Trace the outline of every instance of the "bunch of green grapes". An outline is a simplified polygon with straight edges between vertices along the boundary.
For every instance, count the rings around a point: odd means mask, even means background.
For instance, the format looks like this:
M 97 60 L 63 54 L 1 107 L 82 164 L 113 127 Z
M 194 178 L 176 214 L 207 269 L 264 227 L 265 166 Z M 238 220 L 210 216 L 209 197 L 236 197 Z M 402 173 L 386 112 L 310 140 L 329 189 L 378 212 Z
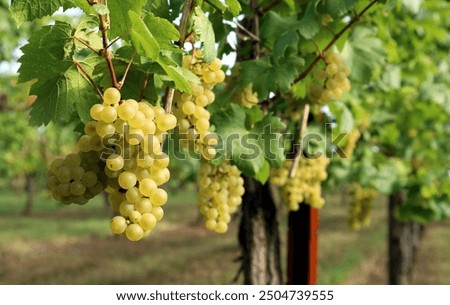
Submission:
M 321 158 L 313 159 L 301 158 L 294 177 L 290 178 L 289 173 L 293 163 L 293 160 L 286 160 L 280 169 L 273 169 L 270 180 L 273 184 L 281 187 L 283 201 L 290 211 L 297 211 L 302 202 L 309 205 L 314 208 L 321 208 L 325 203 L 324 199 L 321 196 L 321 182 L 327 179 L 327 174 L 326 169 L 329 161 L 325 156 L 319 157 Z
M 364 188 L 360 185 L 356 183 L 351 185 L 349 193 L 352 198 L 349 206 L 348 215 L 348 223 L 350 227 L 354 230 L 359 230 L 363 227 L 369 227 L 371 219 L 370 214 L 372 204 L 377 195 L 376 189 L 368 188 Z
M 354 129 L 347 134 L 347 139 L 345 144 L 343 148 L 343 152 L 344 152 L 346 158 L 350 158 L 352 156 L 356 146 L 356 144 L 359 139 L 361 135 L 359 129 Z
M 185 56 L 183 59 L 183 67 L 188 69 L 195 73 L 200 79 L 200 84 L 191 83 L 192 90 L 192 94 L 176 92 L 174 97 L 174 101 L 176 110 L 174 112 L 178 120 L 178 133 L 180 137 L 182 145 L 202 155 L 204 159 L 211 160 L 216 155 L 216 151 L 214 147 L 218 141 L 217 135 L 210 131 L 210 114 L 206 107 L 215 101 L 215 95 L 212 90 L 215 85 L 224 81 L 226 75 L 221 69 L 222 64 L 220 59 L 216 58 L 209 64 L 202 59 L 202 52 L 199 50 L 195 50 L 192 55 Z
M 228 229 L 228 223 L 230 222 L 232 213 L 236 212 L 237 208 L 242 202 L 242 196 L 245 192 L 243 179 L 239 170 L 236 166 L 232 165 L 227 161 L 218 166 L 215 166 L 205 161 L 202 161 L 198 176 L 199 193 L 198 194 L 198 208 L 205 220 L 206 229 L 212 230 L 218 233 L 225 233 Z
M 349 69 L 345 64 L 342 57 L 338 53 L 333 53 L 326 56 L 325 59 L 326 66 L 322 69 L 317 70 L 314 74 L 315 82 L 310 85 L 308 95 L 311 103 L 325 104 L 333 99 L 337 99 L 341 96 L 343 92 L 348 92 L 351 88 L 349 79 L 347 77 L 349 73 Z
M 58 158 L 54 159 L 50 166 L 47 176 L 47 185 L 51 192 L 54 199 L 65 204 L 69 204 L 74 203 L 84 205 L 92 198 L 103 191 L 106 185 L 106 176 L 103 172 L 104 163 L 101 162 L 98 152 L 91 152 L 87 153 L 81 152 L 76 153 L 71 153 L 62 158 Z
M 251 108 L 255 106 L 259 103 L 258 97 L 258 93 L 253 91 L 253 85 L 254 84 L 250 83 L 242 90 L 238 92 L 234 100 L 237 103 L 242 105 L 247 108 Z
M 174 115 L 166 112 L 162 107 L 132 100 L 121 100 L 120 92 L 114 88 L 108 88 L 103 94 L 103 103 L 93 105 L 90 110 L 91 121 L 85 125 L 85 133 L 79 140 L 77 144 L 80 151 L 85 154 L 96 155 L 101 165 L 99 169 L 106 182 L 100 191 L 104 189 L 109 193 L 108 200 L 113 209 L 121 214 L 112 219 L 110 225 L 111 231 L 116 234 L 122 234 L 132 241 L 137 241 L 148 235 L 158 221 L 162 219 L 164 213 L 162 207 L 167 201 L 167 193 L 160 187 L 170 179 L 170 173 L 168 169 L 169 157 L 161 151 L 161 145 L 165 133 L 175 128 L 177 121 Z

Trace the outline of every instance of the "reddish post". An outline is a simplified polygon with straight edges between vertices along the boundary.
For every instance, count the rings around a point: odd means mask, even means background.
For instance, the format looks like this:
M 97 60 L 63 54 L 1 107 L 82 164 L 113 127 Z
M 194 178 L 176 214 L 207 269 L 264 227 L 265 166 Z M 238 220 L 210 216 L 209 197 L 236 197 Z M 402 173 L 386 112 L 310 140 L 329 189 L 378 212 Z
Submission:
M 299 211 L 289 213 L 288 249 L 288 284 L 297 285 L 313 285 L 317 283 L 318 246 L 319 213 L 318 209 L 312 208 L 309 205 L 301 204 Z

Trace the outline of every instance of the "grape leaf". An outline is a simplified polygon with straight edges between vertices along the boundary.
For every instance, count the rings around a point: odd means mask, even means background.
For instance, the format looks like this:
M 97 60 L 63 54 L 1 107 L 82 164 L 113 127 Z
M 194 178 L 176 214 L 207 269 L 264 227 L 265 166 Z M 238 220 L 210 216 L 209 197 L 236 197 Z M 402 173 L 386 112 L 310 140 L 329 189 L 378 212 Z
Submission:
M 66 2 L 63 0 L 11 0 L 11 4 L 10 9 L 11 9 L 12 15 L 18 26 L 19 26 L 28 21 L 32 21 L 43 17 L 51 15 L 59 9 Z
M 131 30 L 138 30 L 134 28 L 136 22 L 137 22 L 136 18 L 140 19 L 139 14 L 146 0 L 114 0 L 112 1 L 108 1 L 108 8 L 110 12 L 110 17 L 111 23 L 109 33 L 111 37 L 115 37 L 120 36 L 126 33 Z M 129 14 L 129 11 L 133 12 L 135 14 Z
M 73 42 L 70 38 L 72 34 L 72 27 L 68 24 L 59 22 L 52 26 L 46 26 L 32 34 L 27 44 L 21 48 L 23 55 L 19 60 L 21 66 L 19 69 L 19 83 L 26 82 L 35 79 L 43 80 L 47 78 L 52 78 L 67 68 L 63 64 L 61 67 L 58 63 L 66 59 L 70 59 L 70 48 L 73 47 Z
M 179 33 L 175 26 L 170 22 L 166 19 L 154 16 L 153 14 L 149 14 L 145 16 L 144 21 L 147 25 L 148 28 L 153 35 L 156 40 L 162 48 L 168 49 L 170 50 L 175 49 L 179 49 L 172 43 L 179 40 Z
M 99 51 L 103 47 L 101 38 L 98 33 L 98 18 L 92 15 L 84 16 L 76 28 L 74 35 L 76 37 L 83 41 L 89 45 L 94 49 Z M 77 51 L 81 50 L 86 48 L 86 46 L 75 39 L 75 43 Z
M 282 16 L 272 10 L 264 14 L 261 20 L 261 30 L 260 28 L 261 36 L 261 41 L 263 45 L 271 49 L 277 39 L 280 39 L 281 36 L 290 30 L 298 29 L 298 20 L 293 16 Z
M 215 47 L 215 37 L 213 28 L 211 23 L 207 17 L 203 12 L 199 6 L 194 9 L 193 22 L 194 20 L 193 29 L 199 41 L 203 42 L 203 56 L 206 62 L 211 62 L 217 55 Z
M 353 32 L 350 39 L 348 39 L 343 49 L 342 53 L 350 69 L 351 73 L 350 75 L 351 79 L 363 83 L 368 83 L 376 72 L 382 65 L 386 56 L 385 49 L 381 40 L 375 37 L 369 29 L 362 27 L 356 27 Z
M 338 18 L 353 8 L 354 6 L 358 1 L 359 0 L 334 0 L 332 1 L 327 1 L 326 4 L 326 8 L 330 15 L 334 18 Z
M 227 5 L 223 3 L 219 0 L 206 0 L 206 2 L 210 4 L 213 7 L 223 12 L 227 10 Z
M 280 167 L 285 159 L 284 150 L 284 144 L 282 140 L 282 134 L 278 132 L 286 127 L 279 117 L 270 114 L 265 116 L 261 121 L 257 122 L 253 128 L 252 127 L 252 132 L 261 135 L 260 140 L 260 145 L 263 149 L 264 154 L 265 158 L 271 166 L 276 168 Z
M 91 7 L 95 10 L 95 12 L 100 15 L 105 15 L 110 13 L 110 12 L 107 6 L 103 4 L 95 4 Z
M 133 26 L 130 31 L 130 36 L 132 44 L 136 51 L 139 55 L 144 56 L 150 59 L 154 60 L 158 59 L 160 51 L 160 47 L 157 41 L 138 14 L 132 11 L 129 11 L 128 14 L 131 20 Z
M 270 176 L 270 166 L 269 162 L 265 161 L 260 171 L 255 175 L 255 179 L 263 184 L 267 182 Z
M 47 124 L 51 121 L 69 121 L 76 109 L 84 122 L 88 119 L 88 108 L 95 100 L 91 84 L 80 74 L 72 58 L 74 44 L 71 38 L 73 30 L 69 24 L 58 22 L 54 25 L 47 26 L 32 34 L 27 44 L 21 49 L 24 54 L 19 60 L 21 64 L 19 71 L 19 82 L 25 82 L 33 80 L 37 80 L 30 89 L 30 95 L 36 95 L 37 99 L 33 104 L 30 114 L 30 123 L 34 125 Z M 85 69 L 91 71 L 93 63 L 89 57 L 81 64 L 86 64 Z M 99 56 L 93 56 L 97 61 Z
M 270 92 L 275 92 L 279 91 L 283 93 L 288 91 L 292 83 L 299 73 L 301 67 L 304 63 L 304 59 L 294 56 L 280 60 L 277 64 L 272 63 L 268 57 L 260 59 L 241 62 L 241 71 L 238 77 L 239 87 L 243 88 L 250 83 L 253 83 L 253 89 L 258 93 L 258 97 L 262 100 L 267 98 Z
M 307 6 L 305 13 L 299 24 L 299 29 L 300 33 L 304 38 L 309 39 L 310 39 L 319 32 L 320 28 L 320 24 L 318 20 L 318 16 L 316 15 L 315 8 L 315 1 L 310 1 Z
M 269 114 L 264 117 L 252 127 L 246 127 L 246 113 L 241 106 L 234 104 L 230 104 L 228 108 L 220 112 L 214 114 L 211 120 L 216 127 L 216 132 L 220 135 L 220 139 L 218 149 L 219 156 L 224 155 L 228 158 L 245 174 L 252 177 L 258 176 L 262 181 L 265 176 L 264 171 L 265 162 L 271 166 L 278 167 L 284 160 L 284 146 L 280 140 L 282 135 L 278 131 L 285 126 L 278 117 Z
M 229 10 L 233 16 L 237 16 L 241 11 L 242 9 L 240 4 L 238 0 L 225 0 L 225 2 L 227 5 Z
M 192 91 L 191 85 L 190 85 L 185 76 L 189 76 L 187 77 L 193 76 L 188 74 L 187 74 L 185 70 L 179 67 L 169 65 L 165 63 L 163 59 L 158 59 L 158 63 L 164 70 L 170 78 L 172 80 L 173 80 L 177 89 L 183 92 L 191 93 Z

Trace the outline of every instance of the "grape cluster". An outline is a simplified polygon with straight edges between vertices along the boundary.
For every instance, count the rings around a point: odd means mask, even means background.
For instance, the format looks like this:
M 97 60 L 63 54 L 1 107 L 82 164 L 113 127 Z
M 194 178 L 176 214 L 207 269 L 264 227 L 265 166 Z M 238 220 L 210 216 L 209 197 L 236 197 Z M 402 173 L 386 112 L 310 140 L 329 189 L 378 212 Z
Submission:
M 363 227 L 369 227 L 371 219 L 370 213 L 373 201 L 376 198 L 377 194 L 376 190 L 369 188 L 362 188 L 359 184 L 355 183 L 351 185 L 349 193 L 352 199 L 349 206 L 348 215 L 348 223 L 350 227 L 354 230 L 359 230 Z
M 85 134 L 81 136 L 77 144 L 81 154 L 96 156 L 100 166 L 86 164 L 86 168 L 94 168 L 103 179 L 104 183 L 98 193 L 104 190 L 108 193 L 108 200 L 113 209 L 121 214 L 111 219 L 110 228 L 113 233 L 125 235 L 130 241 L 137 241 L 148 235 L 164 214 L 162 207 L 167 201 L 167 193 L 160 187 L 170 179 L 170 173 L 168 169 L 169 157 L 161 151 L 161 145 L 165 133 L 174 128 L 178 122 L 173 114 L 167 113 L 161 106 L 153 106 L 145 102 L 138 102 L 134 100 L 121 100 L 120 92 L 114 88 L 108 88 L 103 94 L 103 103 L 93 105 L 90 110 L 91 121 L 85 125 Z
M 99 154 L 95 152 L 84 153 L 80 152 L 77 153 L 71 153 L 62 158 L 54 159 L 50 166 L 47 176 L 47 183 L 48 187 L 52 193 L 53 198 L 65 204 L 75 203 L 81 205 L 85 204 L 92 198 L 103 191 L 106 185 L 106 176 L 103 172 L 104 165 L 100 160 Z
M 254 84 L 250 83 L 242 90 L 238 92 L 235 98 L 235 102 L 244 106 L 244 107 L 251 108 L 255 106 L 259 103 L 258 96 L 257 92 L 253 92 L 253 85 Z
M 326 56 L 325 59 L 326 67 L 318 70 L 314 74 L 315 82 L 310 85 L 308 94 L 309 98 L 312 103 L 324 104 L 327 103 L 333 99 L 337 99 L 341 96 L 343 92 L 348 92 L 350 89 L 350 82 L 348 78 L 349 70 L 345 64 L 342 57 L 338 53 L 333 53 Z
M 356 146 L 356 144 L 359 139 L 361 135 L 359 129 L 354 129 L 348 133 L 346 142 L 343 148 L 343 151 L 345 155 L 344 158 L 349 158 L 352 156 Z
M 293 163 L 293 160 L 286 160 L 281 168 L 272 170 L 270 181 L 273 184 L 282 187 L 281 189 L 283 201 L 290 211 L 297 211 L 301 202 L 308 204 L 314 208 L 321 208 L 325 203 L 324 199 L 321 196 L 321 182 L 327 179 L 327 174 L 326 169 L 329 161 L 325 156 L 315 159 L 301 158 L 299 164 L 298 168 L 293 178 L 289 178 L 289 173 Z
M 207 162 L 202 161 L 198 176 L 199 193 L 198 196 L 198 208 L 205 220 L 206 229 L 212 230 L 218 233 L 225 233 L 228 229 L 228 224 L 231 219 L 230 215 L 236 211 L 238 206 L 242 203 L 242 196 L 245 192 L 243 179 L 238 168 L 226 161 L 219 166 L 215 166 Z
M 224 81 L 226 75 L 221 69 L 222 64 L 220 59 L 216 58 L 209 64 L 202 59 L 202 52 L 196 48 L 192 55 L 188 55 L 183 58 L 183 67 L 189 69 L 200 78 L 200 84 L 190 83 L 192 90 L 192 94 L 176 92 L 174 98 L 175 108 L 174 113 L 178 120 L 178 131 L 181 145 L 201 154 L 204 159 L 209 160 L 213 159 L 216 155 L 216 151 L 214 147 L 218 141 L 217 135 L 210 131 L 210 114 L 206 107 L 215 101 L 215 95 L 212 90 L 215 85 Z

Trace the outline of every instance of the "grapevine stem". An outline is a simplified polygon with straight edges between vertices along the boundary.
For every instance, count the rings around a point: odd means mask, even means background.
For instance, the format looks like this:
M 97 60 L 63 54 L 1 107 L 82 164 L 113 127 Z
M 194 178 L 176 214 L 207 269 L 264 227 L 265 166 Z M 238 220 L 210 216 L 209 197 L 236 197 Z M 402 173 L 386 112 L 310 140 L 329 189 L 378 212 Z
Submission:
M 313 44 L 317 51 L 320 56 L 323 57 L 323 53 L 324 54 L 322 50 L 321 50 L 317 44 L 314 39 L 312 39 L 309 41 Z
M 107 48 L 109 48 L 119 40 L 123 38 L 129 34 L 129 31 L 128 31 L 124 33 L 118 37 L 116 37 L 113 41 L 112 40 L 109 44 Z
M 145 76 L 142 88 L 141 89 L 139 100 L 140 102 L 144 98 L 145 94 L 149 81 L 149 80 L 151 76 L 149 73 L 145 73 Z
M 120 85 L 117 80 L 116 74 L 114 68 L 111 57 L 111 53 L 109 47 L 108 35 L 109 21 L 109 16 L 108 14 L 104 16 L 99 14 L 98 16 L 99 18 L 99 27 L 102 34 L 102 41 L 103 47 L 102 54 L 104 55 L 110 74 L 112 82 L 112 86 L 118 89 L 120 89 Z M 107 7 L 107 0 L 104 0 L 104 3 Z
M 254 40 L 258 42 L 260 42 L 260 39 L 250 31 L 247 29 L 242 25 L 239 22 L 235 17 L 233 20 L 237 27 L 243 31 L 250 37 Z
M 180 38 L 178 44 L 180 48 L 184 48 L 183 47 L 186 37 L 186 35 L 187 27 L 190 15 L 195 5 L 194 0 L 186 0 L 183 10 L 179 28 Z
M 257 59 L 260 57 L 260 41 L 259 37 L 260 33 L 259 26 L 259 16 L 258 14 L 259 4 L 258 0 L 251 0 L 251 5 L 254 16 L 253 17 L 253 29 L 254 33 L 252 37 L 256 35 L 257 40 L 254 41 L 252 46 L 254 58 Z
M 86 77 L 92 85 L 96 91 L 99 96 L 103 99 L 103 96 L 101 91 L 97 86 L 93 79 L 92 78 L 89 74 L 81 64 L 80 62 L 76 61 L 74 61 L 75 64 L 78 68 Z
M 118 90 L 119 89 L 124 85 L 127 75 L 134 60 L 136 55 L 137 55 L 137 52 L 135 51 L 132 56 L 129 62 L 122 78 L 119 82 L 118 81 L 119 86 Z
M 379 0 L 372 0 L 361 12 L 354 16 L 346 26 L 342 28 L 339 32 L 335 34 L 333 38 L 321 52 L 326 53 L 336 42 L 341 36 L 357 22 L 358 22 L 363 15 Z M 320 53 L 309 66 L 294 80 L 293 84 L 295 84 L 304 79 L 311 71 L 320 60 L 322 57 Z
M 300 158 L 302 157 L 303 151 L 303 135 L 305 132 L 307 128 L 307 124 L 309 116 L 310 110 L 310 105 L 306 104 L 303 111 L 302 120 L 301 125 L 299 131 L 299 138 L 298 136 L 299 142 L 298 147 L 295 156 L 294 161 L 290 169 L 289 176 L 291 178 L 293 178 L 296 174 L 299 164 Z
M 173 88 L 167 87 L 165 95 L 165 109 L 166 113 L 170 113 L 171 111 L 173 100 L 174 95 L 174 91 Z
M 97 50 L 96 50 L 91 46 L 87 43 L 81 39 L 75 36 L 71 37 L 75 40 L 76 40 L 91 50 L 98 55 L 101 55 L 101 52 Z

